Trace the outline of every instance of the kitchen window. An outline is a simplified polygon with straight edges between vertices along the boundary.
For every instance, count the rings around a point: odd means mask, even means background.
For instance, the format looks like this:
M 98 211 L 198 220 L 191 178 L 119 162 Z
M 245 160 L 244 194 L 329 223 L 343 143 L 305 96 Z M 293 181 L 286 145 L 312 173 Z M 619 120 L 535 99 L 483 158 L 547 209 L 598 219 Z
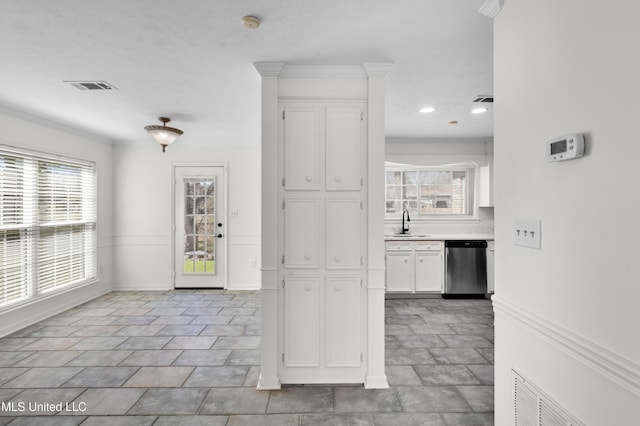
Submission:
M 0 272 L 0 309 L 30 300 L 70 286 L 88 282 L 96 278 L 96 164 L 5 147 L 0 147 L 0 261 L 2 265 Z
M 386 209 L 385 213 L 388 218 L 398 218 L 404 210 L 408 210 L 412 218 L 461 218 L 473 216 L 474 209 L 473 202 L 473 180 L 475 169 L 451 169 L 422 167 L 410 168 L 386 168 L 386 194 L 385 199 Z

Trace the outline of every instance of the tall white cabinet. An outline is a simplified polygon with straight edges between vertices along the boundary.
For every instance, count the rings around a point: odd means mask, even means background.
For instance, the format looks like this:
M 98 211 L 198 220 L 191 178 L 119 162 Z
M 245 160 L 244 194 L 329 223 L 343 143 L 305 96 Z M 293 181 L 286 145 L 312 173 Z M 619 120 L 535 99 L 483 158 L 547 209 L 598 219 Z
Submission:
M 384 76 L 388 70 L 388 64 L 371 64 L 360 67 L 304 67 L 273 63 L 255 64 L 262 77 L 262 157 L 262 228 L 262 298 L 263 320 L 261 373 L 257 389 L 278 389 L 282 383 L 362 383 L 369 388 L 388 387 L 384 370 L 384 258 L 383 219 L 384 131 Z M 370 185 L 377 185 L 378 191 L 373 191 Z
M 303 378 L 305 382 L 322 382 L 326 376 L 348 382 L 364 382 L 366 342 L 365 325 L 366 238 L 365 189 L 366 151 L 366 101 L 337 102 L 331 100 L 279 98 L 280 118 L 279 141 L 281 184 L 278 199 L 282 200 L 279 228 L 283 230 L 278 247 L 282 255 L 280 271 L 283 291 L 280 296 L 281 309 L 278 320 L 283 331 L 278 341 L 278 348 L 281 353 L 280 381 L 293 383 Z

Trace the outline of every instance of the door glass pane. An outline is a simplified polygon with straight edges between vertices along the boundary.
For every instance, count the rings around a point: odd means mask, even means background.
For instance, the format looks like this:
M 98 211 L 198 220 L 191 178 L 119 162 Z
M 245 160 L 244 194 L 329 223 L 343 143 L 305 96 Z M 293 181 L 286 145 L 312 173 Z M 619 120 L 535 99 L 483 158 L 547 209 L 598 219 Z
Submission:
M 215 217 L 215 178 L 211 177 L 204 178 L 184 178 L 185 192 L 184 241 L 184 262 L 183 273 L 188 274 L 215 274 L 215 250 L 216 236 Z

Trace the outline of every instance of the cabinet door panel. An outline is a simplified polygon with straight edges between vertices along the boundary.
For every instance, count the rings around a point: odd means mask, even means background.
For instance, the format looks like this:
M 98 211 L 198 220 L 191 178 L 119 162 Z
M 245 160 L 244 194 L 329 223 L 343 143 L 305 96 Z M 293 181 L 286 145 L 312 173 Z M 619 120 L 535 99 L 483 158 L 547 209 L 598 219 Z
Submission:
M 327 367 L 352 367 L 360 365 L 361 343 L 361 294 L 360 277 L 356 276 L 348 277 L 334 277 L 328 276 L 326 280 L 325 295 L 326 299 L 325 310 L 325 355 Z
M 319 353 L 320 327 L 319 308 L 320 304 L 319 295 L 319 278 L 315 276 L 292 276 L 285 279 L 284 298 L 284 366 L 289 367 L 314 367 L 319 366 Z
M 442 290 L 443 278 L 443 258 L 441 252 L 427 252 L 423 253 L 415 253 L 415 291 L 434 291 L 441 292 Z
M 287 107 L 285 111 L 286 115 L 284 120 L 285 134 L 284 138 L 285 172 L 285 190 L 320 190 L 320 168 L 321 160 L 320 155 L 322 143 L 321 111 L 319 107 Z
M 328 107 L 326 113 L 326 190 L 361 190 L 361 149 L 363 138 L 363 123 L 361 119 L 361 107 Z
M 361 239 L 362 211 L 360 207 L 360 200 L 352 199 L 328 199 L 326 202 L 326 267 L 329 269 L 359 269 L 361 266 Z
M 320 203 L 317 199 L 285 198 L 285 248 L 284 252 L 285 256 L 285 267 L 290 268 L 319 268 L 320 225 Z
M 387 252 L 386 257 L 386 281 L 387 291 L 394 292 L 414 292 L 414 287 L 415 274 L 414 265 L 414 255 L 410 252 Z

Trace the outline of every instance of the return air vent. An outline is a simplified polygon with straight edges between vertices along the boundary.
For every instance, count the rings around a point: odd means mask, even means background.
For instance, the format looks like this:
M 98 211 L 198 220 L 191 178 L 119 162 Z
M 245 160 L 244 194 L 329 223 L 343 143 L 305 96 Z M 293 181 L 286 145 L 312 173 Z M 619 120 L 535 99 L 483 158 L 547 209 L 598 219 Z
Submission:
M 583 423 L 576 419 L 554 401 L 537 387 L 514 370 L 512 370 L 512 374 L 514 381 L 514 426 L 585 426 Z
M 117 88 L 109 83 L 104 81 L 64 81 L 67 83 L 80 90 L 117 90 Z
M 491 95 L 477 95 L 473 100 L 472 102 L 477 103 L 493 103 L 494 101 L 494 97 Z

